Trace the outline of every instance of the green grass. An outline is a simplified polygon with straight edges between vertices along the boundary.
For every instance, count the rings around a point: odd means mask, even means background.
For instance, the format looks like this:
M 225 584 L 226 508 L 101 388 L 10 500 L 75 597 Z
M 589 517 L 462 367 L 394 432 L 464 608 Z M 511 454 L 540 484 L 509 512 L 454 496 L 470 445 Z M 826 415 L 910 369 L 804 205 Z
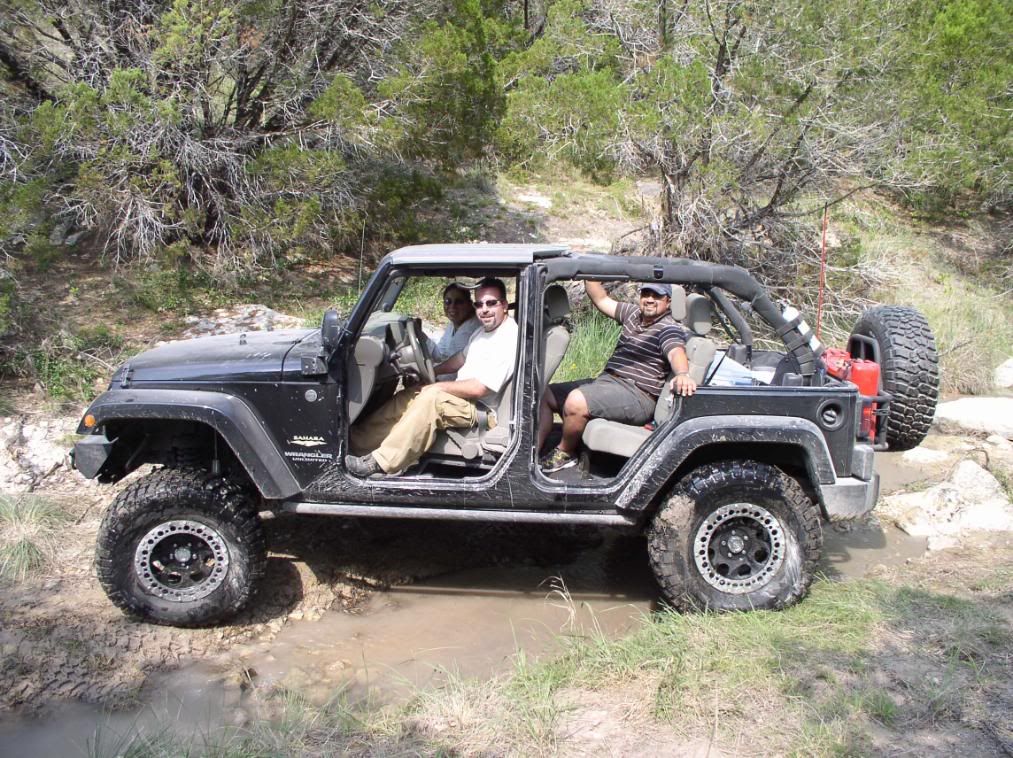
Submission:
M 585 310 L 575 315 L 572 321 L 572 336 L 566 353 L 552 380 L 557 383 L 598 376 L 604 368 L 605 364 L 612 353 L 621 331 L 620 325 L 615 321 L 606 317 L 595 310 Z
M 181 266 L 177 267 L 133 272 L 130 276 L 117 277 L 114 282 L 133 304 L 155 313 L 173 312 L 186 314 L 199 309 L 210 309 L 224 306 L 236 301 L 238 295 L 252 284 L 247 281 L 232 284 L 220 282 L 204 272 L 191 271 Z
M 10 581 L 21 581 L 43 570 L 48 563 L 54 550 L 56 534 L 70 519 L 69 515 L 55 503 L 35 496 L 12 496 L 0 495 L 0 578 Z
M 361 291 L 351 288 L 344 288 L 330 296 L 328 304 L 322 307 L 301 310 L 294 309 L 292 314 L 303 317 L 303 326 L 307 328 L 319 328 L 322 322 L 322 318 L 326 310 L 334 308 L 341 319 L 347 318 L 358 301 L 361 295 Z
M 653 719 L 681 725 L 696 724 L 704 733 L 716 707 L 721 711 L 721 731 L 728 740 L 754 732 L 766 714 L 780 722 L 777 730 L 760 729 L 751 742 L 755 750 L 820 755 L 863 753 L 869 749 L 865 735 L 871 722 L 886 726 L 918 719 L 932 719 L 960 708 L 959 682 L 975 681 L 986 662 L 1011 645 L 1010 629 L 1000 616 L 971 601 L 866 581 L 841 584 L 818 582 L 808 600 L 783 612 L 682 615 L 663 611 L 634 634 L 622 640 L 590 639 L 571 640 L 567 652 L 544 666 L 520 667 L 509 685 L 515 709 L 553 715 L 554 695 L 565 689 L 600 691 L 631 689 L 650 701 Z M 876 641 L 883 629 L 892 629 L 924 639 L 929 660 L 940 672 L 940 684 L 925 694 L 924 702 L 899 706 L 897 696 L 880 685 L 881 647 Z
M 573 216 L 597 213 L 624 219 L 642 217 L 645 211 L 640 203 L 635 181 L 629 178 L 617 178 L 608 183 L 597 183 L 588 179 L 578 171 L 562 163 L 556 163 L 548 170 L 530 171 L 514 167 L 497 178 L 497 189 L 502 197 L 514 201 L 517 196 L 534 190 L 548 197 L 552 202 L 551 214 L 559 216 Z
M 999 565 L 982 578 L 978 579 L 969 585 L 969 589 L 978 592 L 999 592 L 1004 590 L 1009 591 L 1013 586 L 1013 565 Z
M 416 277 L 409 280 L 401 292 L 395 305 L 395 310 L 403 314 L 421 318 L 425 321 L 441 325 L 446 321 L 442 301 L 442 291 L 450 281 L 442 278 L 426 277 Z

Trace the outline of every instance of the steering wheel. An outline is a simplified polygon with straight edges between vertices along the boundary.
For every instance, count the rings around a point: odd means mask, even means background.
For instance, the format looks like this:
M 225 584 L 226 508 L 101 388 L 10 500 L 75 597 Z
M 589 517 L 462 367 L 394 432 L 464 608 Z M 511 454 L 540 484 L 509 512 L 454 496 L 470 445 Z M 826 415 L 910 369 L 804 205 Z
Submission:
M 434 383 L 436 379 L 435 369 L 421 325 L 421 320 L 416 318 L 407 320 L 403 326 L 399 323 L 390 325 L 397 344 L 393 360 L 396 368 L 402 374 L 416 378 L 427 384 Z

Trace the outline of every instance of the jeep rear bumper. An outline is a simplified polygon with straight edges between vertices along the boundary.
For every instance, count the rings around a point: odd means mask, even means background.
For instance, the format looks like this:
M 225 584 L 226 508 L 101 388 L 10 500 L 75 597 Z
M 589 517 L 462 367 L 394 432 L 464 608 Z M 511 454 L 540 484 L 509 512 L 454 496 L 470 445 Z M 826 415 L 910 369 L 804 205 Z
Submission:
M 878 499 L 880 481 L 878 473 L 873 473 L 868 481 L 853 477 L 838 478 L 836 483 L 820 485 L 820 497 L 827 517 L 831 522 L 855 519 L 865 515 L 873 509 Z

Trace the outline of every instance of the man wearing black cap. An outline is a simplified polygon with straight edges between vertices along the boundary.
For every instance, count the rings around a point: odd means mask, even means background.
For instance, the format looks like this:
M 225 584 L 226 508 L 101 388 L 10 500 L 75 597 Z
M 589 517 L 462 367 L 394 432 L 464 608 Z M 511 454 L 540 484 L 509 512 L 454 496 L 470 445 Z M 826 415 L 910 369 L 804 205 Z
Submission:
M 672 289 L 668 283 L 645 283 L 640 286 L 639 307 L 610 298 L 601 282 L 584 281 L 586 292 L 598 310 L 622 324 L 622 332 L 615 349 L 602 374 L 592 382 L 581 381 L 550 385 L 542 402 L 541 444 L 548 432 L 552 411 L 562 411 L 563 435 L 559 446 L 542 458 L 540 465 L 543 472 L 550 473 L 576 466 L 576 453 L 585 427 L 592 418 L 603 418 L 634 425 L 643 425 L 653 418 L 657 401 L 669 372 L 674 374 L 671 385 L 673 392 L 683 396 L 693 395 L 697 385 L 689 375 L 689 364 L 685 349 L 686 332 L 672 317 L 670 311 Z

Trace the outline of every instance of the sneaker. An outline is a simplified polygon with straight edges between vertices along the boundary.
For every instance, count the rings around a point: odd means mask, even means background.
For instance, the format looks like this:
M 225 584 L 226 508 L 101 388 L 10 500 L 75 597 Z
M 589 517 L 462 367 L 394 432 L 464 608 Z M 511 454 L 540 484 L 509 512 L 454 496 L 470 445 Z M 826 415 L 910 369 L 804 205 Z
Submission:
M 345 457 L 345 462 L 346 468 L 351 474 L 361 478 L 368 478 L 374 475 L 383 473 L 381 467 L 372 454 L 367 454 L 363 456 L 353 456 L 349 455 Z
M 578 458 L 564 451 L 557 447 L 541 459 L 539 465 L 543 473 L 553 473 L 578 465 Z

